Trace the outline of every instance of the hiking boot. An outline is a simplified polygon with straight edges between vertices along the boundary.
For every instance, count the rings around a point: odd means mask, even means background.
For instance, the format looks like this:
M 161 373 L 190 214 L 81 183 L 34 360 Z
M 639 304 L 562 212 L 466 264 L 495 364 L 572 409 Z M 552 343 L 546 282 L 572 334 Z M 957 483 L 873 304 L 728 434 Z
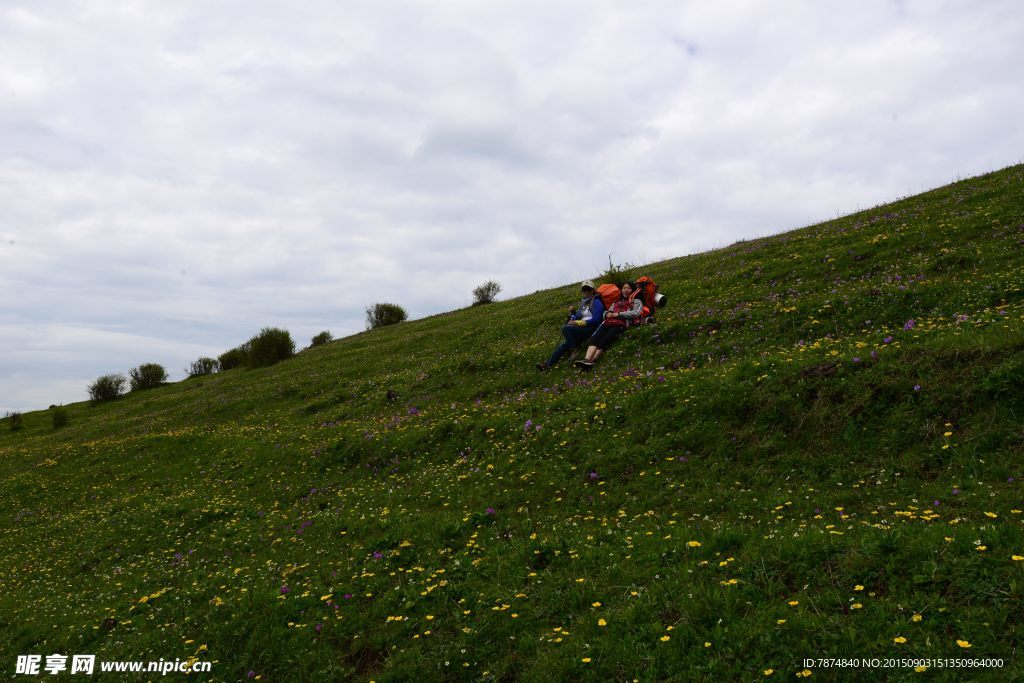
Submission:
M 574 365 L 577 367 L 586 370 L 592 369 L 594 364 L 584 359 L 574 361 Z

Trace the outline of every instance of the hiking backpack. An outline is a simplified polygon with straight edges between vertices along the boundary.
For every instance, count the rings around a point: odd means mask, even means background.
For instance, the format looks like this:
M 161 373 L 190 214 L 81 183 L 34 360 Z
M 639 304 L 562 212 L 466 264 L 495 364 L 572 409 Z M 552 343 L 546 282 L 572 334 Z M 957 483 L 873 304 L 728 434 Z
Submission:
M 646 322 L 653 317 L 653 310 L 657 307 L 661 307 L 665 305 L 666 301 L 665 297 L 658 293 L 658 285 L 647 275 L 637 278 L 636 283 L 636 289 L 631 296 L 631 299 L 640 298 L 644 305 L 641 319 L 637 323 Z
M 616 301 L 621 297 L 621 289 L 616 285 L 612 283 L 599 285 L 596 289 L 597 295 L 601 298 L 606 310 Z

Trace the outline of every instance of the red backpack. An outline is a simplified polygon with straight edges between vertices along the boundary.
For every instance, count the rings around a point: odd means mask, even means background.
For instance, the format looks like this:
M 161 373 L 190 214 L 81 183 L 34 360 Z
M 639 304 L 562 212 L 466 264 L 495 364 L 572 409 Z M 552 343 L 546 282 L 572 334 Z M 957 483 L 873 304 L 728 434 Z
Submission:
M 597 286 L 596 291 L 598 295 L 601 298 L 606 310 L 616 301 L 620 299 L 621 293 L 620 288 L 614 284 L 610 283 Z
M 647 275 L 639 277 L 636 281 L 636 289 L 631 296 L 631 299 L 640 298 L 643 303 L 642 317 L 634 324 L 639 324 L 646 321 L 651 318 L 654 308 L 665 306 L 665 296 L 658 294 L 658 285 Z

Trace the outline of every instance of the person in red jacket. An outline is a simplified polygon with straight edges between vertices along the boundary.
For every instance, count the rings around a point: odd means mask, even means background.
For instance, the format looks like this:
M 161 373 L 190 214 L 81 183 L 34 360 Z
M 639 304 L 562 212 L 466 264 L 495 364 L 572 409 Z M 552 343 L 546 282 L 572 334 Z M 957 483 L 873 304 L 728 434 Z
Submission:
M 643 311 L 643 303 L 640 297 L 631 300 L 631 296 L 636 289 L 635 283 L 627 282 L 622 285 L 620 299 L 612 304 L 604 314 L 604 320 L 590 339 L 590 345 L 587 350 L 585 358 L 575 361 L 575 365 L 583 369 L 591 369 L 607 347 L 619 338 L 629 325 L 638 323 L 641 319 Z

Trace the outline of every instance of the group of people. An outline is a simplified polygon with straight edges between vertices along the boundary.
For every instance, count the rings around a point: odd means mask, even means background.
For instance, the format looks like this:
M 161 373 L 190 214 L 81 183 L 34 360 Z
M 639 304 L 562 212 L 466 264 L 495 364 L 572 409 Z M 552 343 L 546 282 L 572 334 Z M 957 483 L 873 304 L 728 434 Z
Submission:
M 637 286 L 632 282 L 625 282 L 620 289 L 620 297 L 606 308 L 602 299 L 598 294 L 592 280 L 586 280 L 581 283 L 582 300 L 579 306 L 571 308 L 566 322 L 561 329 L 564 339 L 554 350 L 550 357 L 536 365 L 538 370 L 546 371 L 557 363 L 565 353 L 572 351 L 578 353 L 585 343 L 587 348 L 583 358 L 575 359 L 574 365 L 585 370 L 592 369 L 605 350 L 622 335 L 629 326 L 640 321 L 643 314 L 643 302 L 640 297 L 632 298 Z

